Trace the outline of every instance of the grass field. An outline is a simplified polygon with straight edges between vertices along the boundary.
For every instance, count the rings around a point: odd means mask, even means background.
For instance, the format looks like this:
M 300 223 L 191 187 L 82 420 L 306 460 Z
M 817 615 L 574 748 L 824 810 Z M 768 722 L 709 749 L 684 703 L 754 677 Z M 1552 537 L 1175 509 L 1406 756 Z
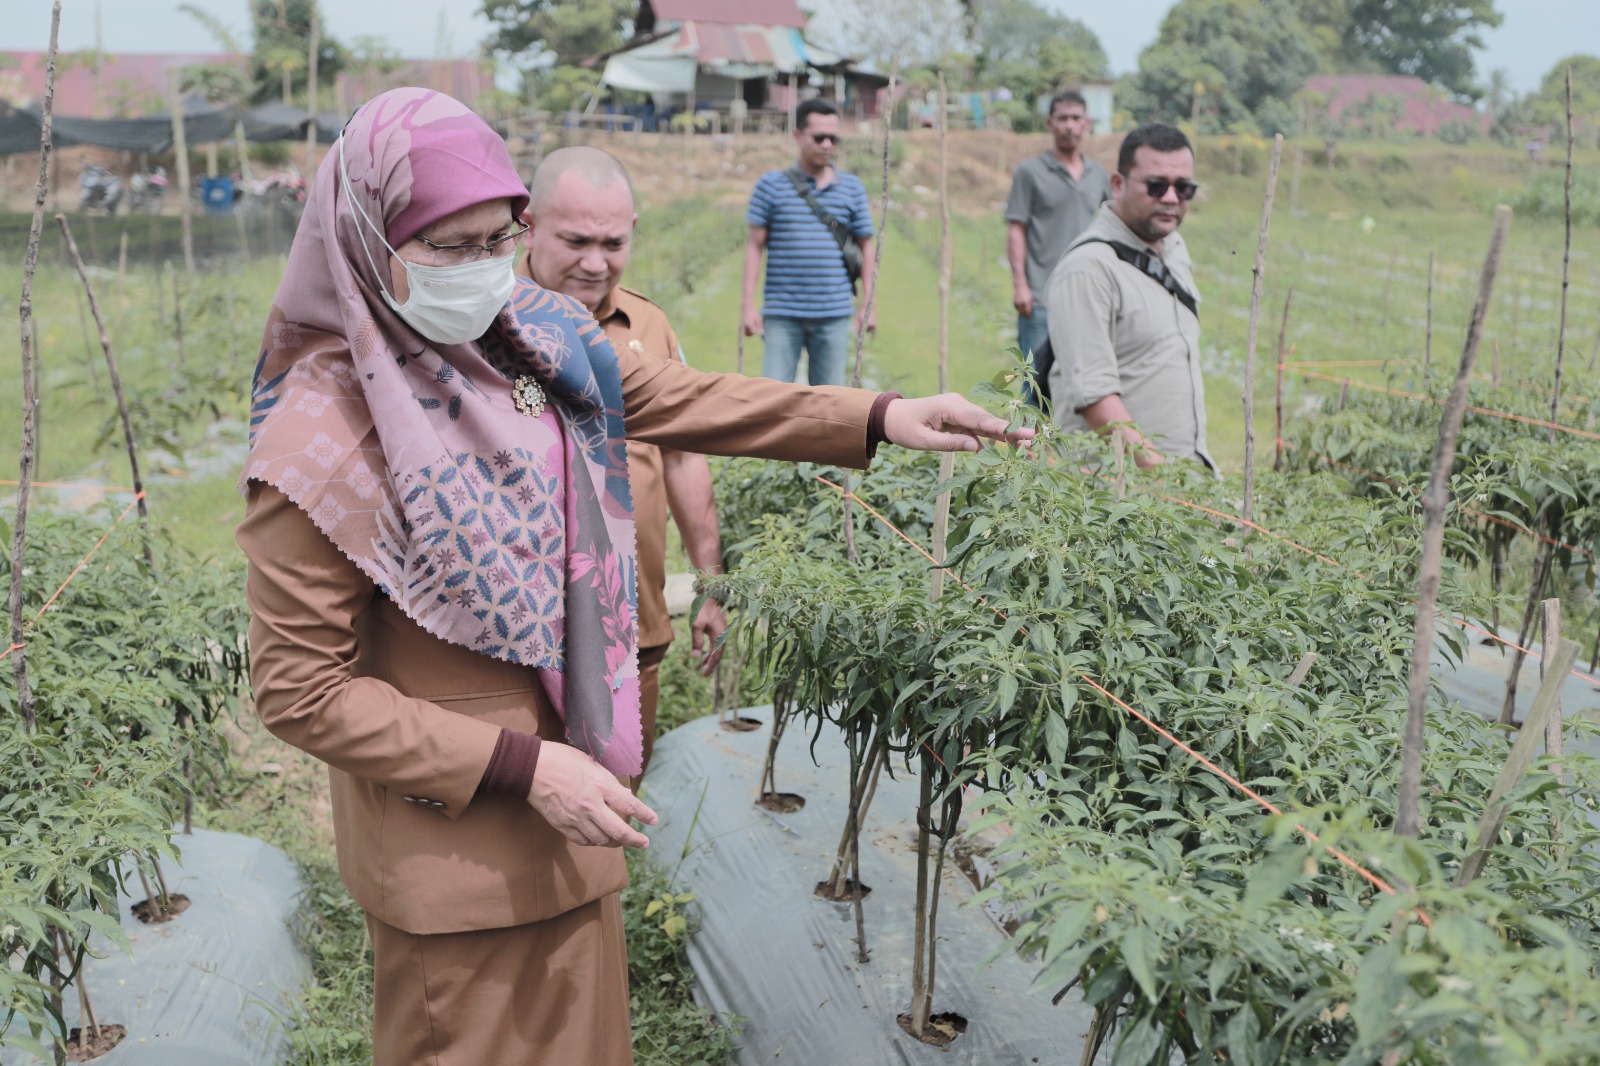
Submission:
M 1308 159 L 1293 197 L 1294 151 L 1286 155 L 1272 231 L 1256 374 L 1258 461 L 1271 462 L 1273 352 L 1284 295 L 1295 289 L 1289 336 L 1295 361 L 1389 360 L 1394 365 L 1339 369 L 1359 381 L 1414 380 L 1424 347 L 1428 256 L 1436 256 L 1433 360 L 1452 369 L 1458 356 L 1495 202 L 1519 197 L 1536 168 L 1520 155 L 1496 147 L 1345 145 L 1333 169 Z M 243 571 L 230 534 L 243 509 L 234 486 L 243 445 L 244 400 L 260 327 L 282 269 L 281 258 L 210 261 L 198 277 L 179 281 L 184 340 L 180 354 L 172 276 L 135 261 L 124 276 L 101 265 L 93 277 L 140 422 L 152 516 L 210 564 Z M 692 363 L 710 371 L 736 368 L 745 196 L 760 171 L 786 162 L 784 141 L 751 139 L 742 150 L 616 145 L 636 176 L 642 221 L 628 282 L 667 308 Z M 48 229 L 34 297 L 42 394 L 40 479 L 78 487 L 39 490 L 46 505 L 79 507 L 128 500 L 129 473 L 112 419 L 103 361 L 75 277 L 65 268 L 54 227 Z M 1198 176 L 1206 188 L 1183 229 L 1198 266 L 1211 446 L 1226 470 L 1238 471 L 1244 455 L 1241 398 L 1254 250 L 1265 174 L 1265 146 L 1241 139 L 1202 143 Z M 1014 325 L 1000 211 L 1011 166 L 1044 146 L 1036 140 L 979 132 L 951 139 L 954 281 L 949 321 L 950 383 L 960 390 L 1011 366 Z M 307 928 L 320 983 L 302 1018 L 314 1031 L 302 1062 L 359 1061 L 363 1020 L 360 928 L 331 871 L 327 826 L 301 839 L 295 809 L 320 802 L 319 774 L 284 785 L 257 781 L 212 821 L 292 844 L 312 887 Z M 880 291 L 879 332 L 866 344 L 866 383 L 920 394 L 936 387 L 938 358 L 936 145 L 931 133 L 918 133 L 898 142 Z M 1559 219 L 1517 218 L 1488 330 L 1506 381 L 1547 377 L 1557 333 L 1562 237 Z M 1574 240 L 1568 334 L 1570 395 L 1588 398 L 1600 392 L 1590 356 L 1600 324 L 1600 257 L 1589 228 Z M 14 399 L 0 410 L 0 439 L 20 439 L 20 367 L 16 330 L 0 336 L 0 392 Z M 1287 407 L 1302 418 L 1338 386 L 1290 378 Z M 857 144 L 847 162 L 877 190 L 874 147 Z M 685 1041 L 701 1038 L 672 1004 L 651 1002 L 636 1008 L 684 1027 Z M 640 964 L 666 968 L 669 954 L 633 916 L 635 936 L 656 953 Z M 20 266 L 0 282 L 0 300 L 17 306 Z M 281 794 L 258 814 L 248 801 L 269 786 Z M 744 366 L 759 369 L 760 343 L 745 344 Z M 669 689 L 702 697 L 704 687 L 682 680 Z M 662 713 L 667 719 L 696 713 L 680 705 Z M 1581 421 L 1587 398 L 1565 409 Z M 1094 150 L 1109 162 L 1109 139 Z M 1592 171 L 1600 153 L 1579 162 Z M 0 232 L 22 233 L 13 219 Z

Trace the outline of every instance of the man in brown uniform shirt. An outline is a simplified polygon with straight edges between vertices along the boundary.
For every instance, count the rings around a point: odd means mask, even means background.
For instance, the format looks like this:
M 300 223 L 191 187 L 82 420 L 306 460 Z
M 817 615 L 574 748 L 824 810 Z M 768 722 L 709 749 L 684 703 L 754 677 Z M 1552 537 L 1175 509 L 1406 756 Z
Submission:
M 571 296 L 589 308 L 614 348 L 627 347 L 648 358 L 684 362 L 684 355 L 664 311 L 643 296 L 618 284 L 626 268 L 637 218 L 629 175 L 617 159 L 598 149 L 580 146 L 557 150 L 545 158 L 533 177 L 527 214 L 525 271 L 542 287 Z M 644 766 L 647 770 L 653 746 L 659 690 L 659 668 L 674 634 L 665 599 L 666 519 L 670 506 L 692 567 L 719 572 L 722 564 L 719 527 L 709 467 L 706 456 L 629 441 L 626 447 L 637 529 L 639 654 Z M 692 647 L 709 675 L 721 654 L 715 643 L 728 624 L 718 603 L 707 600 L 691 624 Z

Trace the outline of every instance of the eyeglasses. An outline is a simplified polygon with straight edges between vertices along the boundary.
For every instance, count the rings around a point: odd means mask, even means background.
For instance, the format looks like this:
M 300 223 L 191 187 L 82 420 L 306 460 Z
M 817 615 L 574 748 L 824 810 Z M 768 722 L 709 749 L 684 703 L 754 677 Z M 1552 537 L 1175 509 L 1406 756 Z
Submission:
M 1152 199 L 1159 200 L 1164 198 L 1169 189 L 1173 189 L 1180 201 L 1188 201 L 1192 200 L 1200 188 L 1199 184 L 1186 180 L 1171 181 L 1164 179 L 1146 179 L 1144 183 L 1147 193 Z
M 830 133 L 819 133 L 810 135 L 812 142 L 817 145 L 830 144 L 837 145 L 840 141 L 839 135 Z
M 485 255 L 499 257 L 510 253 L 514 247 L 512 242 L 531 228 L 527 223 L 516 222 L 515 228 L 485 244 L 471 243 L 449 244 L 438 244 L 419 234 L 415 238 L 434 252 L 442 253 L 450 263 L 468 263 L 477 261 Z

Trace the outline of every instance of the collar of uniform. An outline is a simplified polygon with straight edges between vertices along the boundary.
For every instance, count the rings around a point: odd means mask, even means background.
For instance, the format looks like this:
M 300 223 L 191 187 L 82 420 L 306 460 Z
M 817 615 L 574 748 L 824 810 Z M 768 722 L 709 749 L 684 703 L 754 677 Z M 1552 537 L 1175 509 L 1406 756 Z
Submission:
M 1113 232 L 1105 235 L 1111 236 L 1141 250 L 1149 251 L 1165 262 L 1170 254 L 1181 242 L 1177 230 L 1162 240 L 1159 249 L 1154 248 L 1141 237 L 1134 233 L 1114 210 L 1112 201 L 1109 201 L 1102 205 L 1099 218 L 1091 225 L 1102 225 Z
M 637 303 L 640 298 L 619 285 L 613 287 L 595 310 L 594 319 L 603 326 L 612 321 L 616 321 L 626 328 L 632 328 L 637 314 Z

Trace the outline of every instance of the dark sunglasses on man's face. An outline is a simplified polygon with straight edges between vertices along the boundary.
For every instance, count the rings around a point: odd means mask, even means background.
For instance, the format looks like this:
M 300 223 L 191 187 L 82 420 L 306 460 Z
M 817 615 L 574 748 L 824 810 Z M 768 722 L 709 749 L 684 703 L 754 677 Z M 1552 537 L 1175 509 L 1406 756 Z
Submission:
M 812 142 L 817 145 L 830 144 L 837 145 L 840 140 L 839 134 L 827 133 L 816 133 L 810 135 Z
M 1159 200 L 1164 198 L 1169 189 L 1173 190 L 1181 201 L 1191 201 L 1201 187 L 1196 183 L 1186 180 L 1179 180 L 1175 182 L 1164 179 L 1146 179 L 1144 183 L 1148 194 L 1152 199 Z

